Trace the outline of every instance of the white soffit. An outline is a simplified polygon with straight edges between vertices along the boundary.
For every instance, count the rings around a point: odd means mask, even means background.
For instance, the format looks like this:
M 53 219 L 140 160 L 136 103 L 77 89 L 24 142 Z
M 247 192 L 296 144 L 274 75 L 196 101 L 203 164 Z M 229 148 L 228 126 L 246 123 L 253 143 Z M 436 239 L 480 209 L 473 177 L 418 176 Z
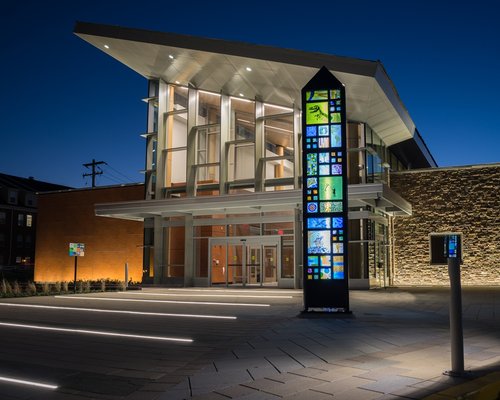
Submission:
M 85 33 L 79 32 L 75 34 L 146 78 L 158 78 L 171 83 L 178 81 L 182 85 L 188 85 L 201 89 L 236 96 L 242 93 L 245 98 L 254 99 L 285 106 L 300 105 L 301 88 L 306 84 L 322 65 L 326 65 L 337 78 L 345 84 L 347 97 L 347 115 L 349 120 L 368 123 L 386 143 L 390 145 L 412 138 L 415 130 L 415 126 L 399 98 L 395 89 L 380 63 L 334 56 L 283 49 L 276 49 L 277 55 L 273 61 L 262 58 L 271 50 L 263 46 L 251 46 L 252 57 L 226 54 L 221 49 L 217 52 L 159 44 Z M 198 47 L 203 46 L 204 40 L 200 38 L 181 37 L 182 40 L 193 40 Z M 176 35 L 165 34 L 166 39 L 175 42 Z M 248 44 L 242 44 L 243 52 L 249 53 Z M 289 63 L 300 59 L 301 65 Z M 275 60 L 282 54 L 283 62 Z M 235 42 L 226 42 L 235 47 Z M 211 47 L 214 43 L 208 43 L 207 47 Z M 143 35 L 148 33 L 140 30 Z M 251 67 L 250 72 L 245 69 Z

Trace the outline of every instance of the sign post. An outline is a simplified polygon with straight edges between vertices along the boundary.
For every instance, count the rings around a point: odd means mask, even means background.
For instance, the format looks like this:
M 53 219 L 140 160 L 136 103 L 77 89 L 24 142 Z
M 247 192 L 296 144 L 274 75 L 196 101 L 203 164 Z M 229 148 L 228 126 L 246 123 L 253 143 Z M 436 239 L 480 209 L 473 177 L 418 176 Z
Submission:
M 450 282 L 450 305 L 449 309 L 450 329 L 451 353 L 451 363 L 452 367 L 451 371 L 447 371 L 446 374 L 452 376 L 460 376 L 464 375 L 464 353 L 463 334 L 462 311 L 461 285 L 460 266 L 460 259 L 458 256 L 458 235 L 447 235 L 445 242 L 445 250 L 448 262 L 448 271 Z
M 77 273 L 78 257 L 83 257 L 85 252 L 85 244 L 83 243 L 69 243 L 69 256 L 74 256 L 74 293 L 76 293 L 77 289 Z
M 349 313 L 348 272 L 348 226 L 346 128 L 345 86 L 334 77 L 326 67 L 322 67 L 318 72 L 302 89 L 302 109 L 303 213 L 303 266 L 304 312 L 316 311 Z

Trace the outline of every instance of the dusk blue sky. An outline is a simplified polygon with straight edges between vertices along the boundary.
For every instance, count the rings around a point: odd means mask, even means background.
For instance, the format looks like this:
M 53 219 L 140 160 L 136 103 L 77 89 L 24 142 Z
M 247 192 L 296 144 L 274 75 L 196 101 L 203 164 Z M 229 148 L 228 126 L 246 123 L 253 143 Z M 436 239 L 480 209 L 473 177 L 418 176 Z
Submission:
M 500 107 L 500 11 L 496 1 L 359 1 L 250 1 L 146 1 L 28 1 L 6 0 L 0 14 L 1 67 L 0 172 L 77 187 L 90 186 L 90 180 L 81 178 L 86 171 L 82 164 L 94 159 L 106 161 L 109 165 L 97 180 L 98 185 L 144 181 L 139 171 L 144 168 L 144 140 L 138 135 L 146 130 L 146 104 L 140 100 L 147 95 L 147 80 L 72 34 L 76 20 L 239 41 L 381 61 L 397 89 L 402 100 L 439 166 L 452 166 L 500 162 L 500 131 L 498 119 Z

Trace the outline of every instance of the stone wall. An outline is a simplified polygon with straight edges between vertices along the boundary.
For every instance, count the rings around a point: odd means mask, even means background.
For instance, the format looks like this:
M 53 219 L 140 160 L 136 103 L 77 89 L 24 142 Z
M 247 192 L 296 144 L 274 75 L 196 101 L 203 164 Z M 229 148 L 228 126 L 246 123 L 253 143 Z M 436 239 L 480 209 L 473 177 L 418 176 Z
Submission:
M 430 265 L 430 254 L 429 233 L 454 232 L 462 234 L 462 285 L 500 285 L 500 164 L 478 166 L 429 169 L 400 172 L 391 174 L 391 188 L 412 204 L 413 212 L 412 217 L 395 217 L 395 285 L 449 285 L 447 266 Z

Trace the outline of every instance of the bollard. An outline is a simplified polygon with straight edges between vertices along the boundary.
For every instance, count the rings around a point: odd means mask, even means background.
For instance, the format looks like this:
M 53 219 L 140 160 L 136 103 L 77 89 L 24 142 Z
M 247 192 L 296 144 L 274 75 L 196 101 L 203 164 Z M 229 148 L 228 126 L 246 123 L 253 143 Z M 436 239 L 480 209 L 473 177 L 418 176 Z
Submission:
M 462 313 L 461 285 L 460 276 L 460 259 L 457 257 L 448 257 L 448 271 L 450 282 L 450 306 L 449 311 L 450 327 L 451 349 L 451 361 L 452 369 L 446 373 L 451 376 L 460 376 L 464 374 L 464 353 L 463 336 Z

